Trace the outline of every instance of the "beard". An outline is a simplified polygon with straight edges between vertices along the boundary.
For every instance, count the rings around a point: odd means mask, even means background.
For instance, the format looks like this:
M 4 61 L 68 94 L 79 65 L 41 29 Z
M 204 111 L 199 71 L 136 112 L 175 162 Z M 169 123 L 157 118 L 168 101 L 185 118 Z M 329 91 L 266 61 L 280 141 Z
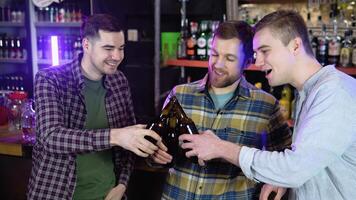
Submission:
M 227 87 L 235 83 L 240 77 L 239 77 L 236 75 L 230 75 L 227 71 L 223 70 L 216 70 L 217 72 L 214 71 L 214 68 L 213 70 L 209 70 L 209 81 L 211 85 L 212 86 L 216 88 L 222 88 Z

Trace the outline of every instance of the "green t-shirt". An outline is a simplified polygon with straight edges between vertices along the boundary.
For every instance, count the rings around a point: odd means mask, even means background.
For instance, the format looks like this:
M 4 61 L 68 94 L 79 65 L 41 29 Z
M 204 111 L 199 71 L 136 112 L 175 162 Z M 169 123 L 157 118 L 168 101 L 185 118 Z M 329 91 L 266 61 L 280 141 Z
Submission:
M 234 93 L 235 92 L 231 92 L 224 94 L 220 94 L 218 95 L 211 91 L 209 91 L 209 93 L 213 101 L 216 108 L 218 109 L 222 109 L 225 105 L 232 97 Z
M 104 199 L 107 194 L 115 185 L 115 178 L 112 154 L 112 150 L 106 150 L 104 151 L 96 152 L 78 155 L 76 159 L 76 170 L 77 180 L 73 198 L 77 200 L 91 200 Z M 85 85 L 83 93 L 87 112 L 85 124 L 85 129 L 97 129 L 109 127 L 105 107 L 105 96 L 106 92 L 102 80 L 98 81 L 93 81 L 86 78 L 84 81 Z

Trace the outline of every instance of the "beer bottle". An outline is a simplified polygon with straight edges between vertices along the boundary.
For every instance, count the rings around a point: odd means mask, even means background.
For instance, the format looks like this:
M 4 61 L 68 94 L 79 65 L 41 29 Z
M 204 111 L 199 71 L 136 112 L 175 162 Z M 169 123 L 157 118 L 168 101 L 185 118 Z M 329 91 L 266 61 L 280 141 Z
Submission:
M 162 136 L 167 134 L 168 123 L 169 121 L 170 113 L 174 104 L 174 101 L 176 101 L 176 99 L 173 95 L 170 99 L 170 100 L 162 110 L 160 115 L 159 118 L 146 126 L 146 129 L 149 129 L 154 131 L 159 135 L 162 137 Z M 152 137 L 148 136 L 145 136 L 146 139 L 155 144 L 156 144 L 157 140 L 156 142 Z
M 177 115 L 178 121 L 178 127 L 179 135 L 186 134 L 199 134 L 194 122 L 193 121 L 193 120 L 188 117 L 181 106 L 177 100 L 173 108 L 174 113 Z M 185 153 L 189 150 L 183 150 L 179 151 L 178 152 L 178 158 L 179 160 L 185 158 Z M 195 163 L 197 163 L 198 160 L 196 156 L 195 157 L 191 157 L 189 160 Z

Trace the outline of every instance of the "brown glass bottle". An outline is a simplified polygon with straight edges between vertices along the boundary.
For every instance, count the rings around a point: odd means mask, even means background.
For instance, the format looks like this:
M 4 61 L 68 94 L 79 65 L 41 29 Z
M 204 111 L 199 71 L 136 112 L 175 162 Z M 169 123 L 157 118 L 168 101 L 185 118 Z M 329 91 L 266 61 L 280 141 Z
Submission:
M 176 115 L 178 119 L 178 127 L 179 135 L 186 134 L 199 134 L 198 130 L 197 129 L 193 120 L 188 117 L 181 106 L 177 100 L 175 104 L 174 103 L 173 111 Z M 188 150 L 183 150 L 179 152 L 179 157 L 183 157 L 181 158 L 178 159 L 184 159 L 185 157 L 186 159 L 185 154 Z M 195 163 L 197 163 L 198 160 L 196 156 L 192 157 L 191 156 L 189 160 Z
M 170 113 L 176 100 L 176 99 L 174 96 L 170 98 L 170 100 L 162 110 L 160 115 L 157 119 L 152 122 L 148 124 L 147 123 L 146 129 L 149 129 L 154 131 L 159 135 L 162 137 L 162 136 L 167 134 L 168 123 L 169 121 Z M 153 139 L 153 138 L 149 136 L 145 136 L 146 139 L 155 144 L 157 141 Z

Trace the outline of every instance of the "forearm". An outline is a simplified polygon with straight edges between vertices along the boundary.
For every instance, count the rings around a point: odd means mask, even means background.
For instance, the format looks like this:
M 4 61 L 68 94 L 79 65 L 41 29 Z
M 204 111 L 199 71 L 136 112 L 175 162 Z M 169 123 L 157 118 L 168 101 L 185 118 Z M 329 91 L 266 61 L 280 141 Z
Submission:
M 109 129 L 87 130 L 70 129 L 61 127 L 53 127 L 43 131 L 39 132 L 37 140 L 42 143 L 45 149 L 50 153 L 63 154 L 82 153 L 94 151 L 98 151 L 110 148 L 109 139 Z
M 221 140 L 220 141 L 220 146 L 219 144 L 220 149 L 218 153 L 220 154 L 217 156 L 227 161 L 228 162 L 233 164 L 237 166 L 239 165 L 239 155 L 241 147 L 241 146 L 238 145 L 227 141 Z

